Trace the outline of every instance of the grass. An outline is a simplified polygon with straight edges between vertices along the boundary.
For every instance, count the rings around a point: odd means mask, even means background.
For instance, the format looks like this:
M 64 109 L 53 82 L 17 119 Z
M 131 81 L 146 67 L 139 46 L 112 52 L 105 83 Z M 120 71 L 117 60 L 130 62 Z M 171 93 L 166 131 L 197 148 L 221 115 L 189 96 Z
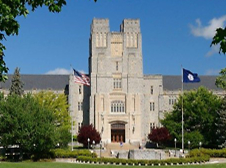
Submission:
M 0 168 L 101 168 L 131 168 L 135 167 L 144 168 L 148 166 L 123 166 L 105 165 L 101 165 L 83 164 L 67 163 L 49 162 L 22 162 L 18 163 L 4 162 L 0 162 Z M 224 168 L 226 167 L 226 163 L 222 164 L 215 164 L 197 165 L 193 165 L 175 166 L 149 166 L 147 167 L 164 168 L 168 168 L 166 167 L 175 168 Z

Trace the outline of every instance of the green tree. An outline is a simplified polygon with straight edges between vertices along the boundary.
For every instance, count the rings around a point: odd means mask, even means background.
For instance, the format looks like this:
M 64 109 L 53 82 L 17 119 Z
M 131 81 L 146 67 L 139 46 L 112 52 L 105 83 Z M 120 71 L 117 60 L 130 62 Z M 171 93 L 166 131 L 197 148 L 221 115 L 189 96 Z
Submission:
M 225 149 L 226 145 L 226 95 L 222 100 L 221 108 L 219 109 L 216 122 L 217 129 L 216 134 L 217 143 L 219 147 L 223 148 L 224 147 Z
M 30 7 L 32 11 L 35 11 L 38 7 L 47 6 L 50 12 L 60 12 L 63 6 L 66 5 L 66 0 L 0 0 L 0 81 L 4 81 L 8 79 L 7 78 L 6 74 L 8 73 L 8 68 L 4 60 L 4 51 L 7 48 L 3 45 L 2 41 L 7 39 L 6 38 L 5 36 L 18 35 L 20 26 L 17 20 L 18 16 L 22 16 L 26 17 L 29 13 L 29 9 Z M 94 0 L 95 2 L 98 0 Z
M 216 33 L 214 37 L 213 38 L 211 45 L 211 46 L 214 45 L 220 44 L 219 54 L 220 52 L 221 54 L 221 52 L 225 54 L 226 52 L 226 26 L 223 30 L 223 28 L 220 28 L 216 29 Z
M 0 41 L 6 40 L 5 36 L 16 35 L 18 35 L 20 25 L 19 24 L 17 20 L 16 20 L 18 16 L 22 16 L 22 15 L 26 17 L 29 13 L 28 7 L 29 9 L 30 7 L 33 12 L 36 8 L 41 7 L 44 5 L 48 7 L 49 11 L 54 12 L 60 12 L 63 5 L 66 5 L 66 0 L 1 0 L 0 3 Z M 8 69 L 5 62 L 3 58 L 4 56 L 4 51 L 6 48 L 2 43 L 1 41 L 0 44 L 0 81 L 5 81 L 8 77 L 5 75 L 8 71 Z
M 22 81 L 21 82 L 20 73 L 20 69 L 17 67 L 14 72 L 14 74 L 12 78 L 10 89 L 9 88 L 10 94 L 9 92 L 10 96 L 12 94 L 16 94 L 20 96 L 23 95 L 24 92 L 23 87 L 24 85 Z
M 40 106 L 37 100 L 33 98 L 33 96 L 29 94 L 22 97 L 15 94 L 0 99 L 0 135 L 1 139 L 0 141 L 0 145 L 7 149 L 11 145 L 18 145 L 21 151 L 21 155 L 25 154 L 25 155 L 30 157 L 32 155 L 38 157 L 45 154 L 49 152 L 49 150 L 55 147 L 56 145 L 55 127 L 54 123 L 55 121 L 55 117 L 52 112 L 48 109 L 42 106 Z
M 219 74 L 221 75 L 219 76 L 218 76 L 215 82 L 215 85 L 218 87 L 224 89 L 222 90 L 226 90 L 226 68 L 225 68 L 221 70 Z
M 201 140 L 204 145 L 212 147 L 216 145 L 216 141 L 215 137 L 216 131 L 216 124 L 215 126 L 217 115 L 217 111 L 219 110 L 221 103 L 221 98 L 215 95 L 203 87 L 201 87 L 196 90 L 185 92 L 184 95 L 180 95 L 178 101 L 174 106 L 172 112 L 166 114 L 165 119 L 161 121 L 164 126 L 168 129 L 173 138 L 177 138 L 181 144 L 182 135 L 181 130 L 182 126 L 182 116 L 181 118 L 182 110 L 182 101 L 183 99 L 184 122 L 184 142 L 192 141 L 191 142 L 195 147 L 195 143 Z M 193 142 L 193 139 L 188 139 L 186 138 L 196 137 L 196 142 Z
M 36 99 L 37 99 L 40 105 L 43 106 L 48 109 L 53 113 L 55 117 L 55 121 L 54 123 L 56 127 L 56 129 L 55 133 L 57 136 L 57 143 L 59 143 L 60 147 L 64 147 L 63 148 L 67 147 L 69 142 L 70 142 L 71 138 L 70 130 L 71 126 L 71 121 L 68 110 L 69 106 L 67 102 L 67 96 L 64 94 L 57 94 L 51 91 L 42 91 L 34 95 Z

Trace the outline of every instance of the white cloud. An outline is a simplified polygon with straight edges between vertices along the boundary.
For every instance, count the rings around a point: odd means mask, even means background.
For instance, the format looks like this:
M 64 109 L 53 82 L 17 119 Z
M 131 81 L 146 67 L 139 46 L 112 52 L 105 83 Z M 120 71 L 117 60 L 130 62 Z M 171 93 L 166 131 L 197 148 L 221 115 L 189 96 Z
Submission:
M 221 70 L 208 69 L 210 70 L 207 70 L 205 74 L 208 75 L 218 75 L 220 71 Z
M 223 16 L 219 18 L 214 18 L 211 20 L 210 20 L 208 25 L 207 26 L 203 26 L 200 19 L 196 19 L 196 20 L 197 25 L 196 26 L 190 25 L 191 31 L 191 32 L 194 36 L 206 38 L 204 39 L 210 39 L 214 37 L 212 36 L 214 36 L 216 32 L 215 30 L 220 27 L 225 27 L 226 23 L 226 15 Z
M 88 74 L 83 70 L 78 70 L 79 72 L 83 74 Z
M 211 48 L 211 50 L 207 52 L 208 53 L 204 56 L 209 57 L 217 53 L 219 53 L 219 51 L 220 45 L 213 45 Z
M 46 74 L 54 74 L 59 75 L 59 74 L 63 75 L 68 74 L 72 74 L 72 70 L 68 70 L 63 68 L 56 68 L 55 70 L 51 70 L 45 73 Z M 84 70 L 78 70 L 80 73 L 87 74 Z
M 60 74 L 70 74 L 71 72 L 71 70 L 69 70 L 62 68 L 56 68 L 55 70 L 51 70 L 46 73 L 47 74 L 57 74 L 55 75 Z

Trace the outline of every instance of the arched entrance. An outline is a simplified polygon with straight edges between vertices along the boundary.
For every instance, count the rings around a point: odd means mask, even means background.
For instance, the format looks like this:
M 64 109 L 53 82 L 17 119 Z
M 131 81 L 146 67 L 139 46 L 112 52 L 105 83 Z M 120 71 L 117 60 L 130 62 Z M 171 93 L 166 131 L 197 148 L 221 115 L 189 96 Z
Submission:
M 125 124 L 121 123 L 113 123 L 115 124 L 111 124 L 111 142 L 125 142 Z

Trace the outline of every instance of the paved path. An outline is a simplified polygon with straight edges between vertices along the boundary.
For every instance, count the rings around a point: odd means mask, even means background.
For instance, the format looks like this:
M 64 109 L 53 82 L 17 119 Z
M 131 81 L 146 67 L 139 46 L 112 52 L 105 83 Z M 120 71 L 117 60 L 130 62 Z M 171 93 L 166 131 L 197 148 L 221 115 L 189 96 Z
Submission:
M 210 161 L 208 162 L 205 163 L 207 164 L 211 164 L 222 163 L 226 163 L 226 158 L 210 158 Z

